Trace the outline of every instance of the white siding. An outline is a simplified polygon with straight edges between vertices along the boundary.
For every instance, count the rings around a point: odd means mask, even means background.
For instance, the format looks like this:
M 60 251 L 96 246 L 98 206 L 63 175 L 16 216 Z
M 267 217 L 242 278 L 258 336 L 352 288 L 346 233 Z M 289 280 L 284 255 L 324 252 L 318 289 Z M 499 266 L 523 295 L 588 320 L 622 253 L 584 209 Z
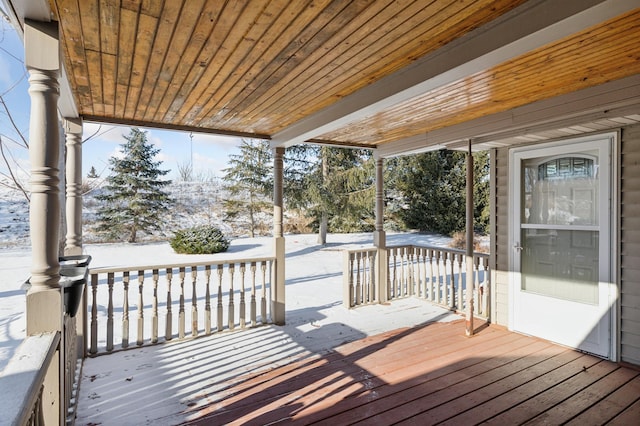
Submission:
M 633 126 L 622 129 L 621 154 L 621 167 L 620 204 L 619 209 L 620 219 L 620 289 L 621 293 L 620 322 L 621 361 L 640 365 L 640 126 Z
M 507 148 L 492 151 L 494 169 L 490 171 L 495 186 L 494 205 L 495 211 L 492 226 L 492 253 L 495 253 L 494 260 L 492 267 L 495 272 L 494 277 L 495 287 L 494 291 L 495 301 L 492 318 L 493 323 L 508 326 L 508 293 L 509 289 L 508 276 L 508 217 L 509 203 L 508 196 L 509 190 L 508 183 L 509 179 L 508 168 L 509 157 Z

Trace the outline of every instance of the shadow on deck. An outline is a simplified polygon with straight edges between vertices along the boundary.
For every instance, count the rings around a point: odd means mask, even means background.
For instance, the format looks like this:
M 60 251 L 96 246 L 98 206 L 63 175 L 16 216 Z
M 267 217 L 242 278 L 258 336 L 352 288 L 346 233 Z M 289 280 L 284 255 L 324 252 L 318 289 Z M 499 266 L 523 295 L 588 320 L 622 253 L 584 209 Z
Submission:
M 325 356 L 302 360 L 257 376 L 246 376 L 223 392 L 210 394 L 192 411 L 190 424 L 269 424 L 292 421 L 298 424 L 320 423 L 338 425 L 359 423 L 374 424 L 476 424 L 484 422 L 497 425 L 526 423 L 569 424 L 636 424 L 640 418 L 640 372 L 540 340 L 512 333 L 493 327 L 486 328 L 471 339 L 464 337 L 464 324 L 460 322 L 440 323 L 386 333 L 348 344 Z
M 473 338 L 465 338 L 463 321 L 430 323 L 362 338 L 324 353 L 314 353 L 293 340 L 278 327 L 264 327 L 247 332 L 123 352 L 99 358 L 101 362 L 121 363 L 126 361 L 134 370 L 126 378 L 118 377 L 115 384 L 101 378 L 105 387 L 92 404 L 102 405 L 102 424 L 131 424 L 135 423 L 209 425 L 233 424 L 318 423 L 337 425 L 358 423 L 369 424 L 521 424 L 527 422 L 553 424 L 637 424 L 640 419 L 640 372 L 541 340 L 509 332 L 497 327 L 485 327 Z M 168 399 L 179 400 L 181 408 L 162 415 L 163 407 L 171 405 Z M 77 424 L 90 424 L 90 414 Z M 340 325 L 336 324 L 332 332 L 340 334 Z M 143 362 L 150 354 L 152 362 Z

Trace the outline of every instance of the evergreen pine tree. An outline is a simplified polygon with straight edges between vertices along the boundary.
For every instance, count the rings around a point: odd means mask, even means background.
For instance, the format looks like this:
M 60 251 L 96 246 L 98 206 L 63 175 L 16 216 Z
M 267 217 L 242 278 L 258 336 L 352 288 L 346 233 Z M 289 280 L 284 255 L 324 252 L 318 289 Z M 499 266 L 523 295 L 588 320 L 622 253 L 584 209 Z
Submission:
M 99 177 L 96 170 L 94 166 L 92 166 L 87 176 L 87 178 L 97 178 Z
M 269 225 L 261 222 L 261 214 L 268 213 L 272 206 L 270 196 L 273 190 L 272 158 L 268 142 L 257 140 L 247 140 L 243 139 L 240 146 L 240 154 L 229 155 L 229 167 L 223 170 L 224 175 L 225 188 L 229 195 L 224 202 L 226 220 L 241 224 L 246 217 L 249 222 L 247 227 L 252 238 L 256 235 L 256 231 Z
M 147 140 L 146 133 L 136 128 L 132 128 L 128 136 L 125 136 L 126 141 L 122 146 L 123 158 L 113 157 L 109 159 L 110 168 L 112 173 L 106 180 L 105 193 L 97 197 L 103 203 L 98 212 L 98 230 L 107 233 L 111 238 L 116 239 L 126 237 L 128 242 L 136 242 L 139 232 L 161 231 L 162 216 L 168 211 L 171 201 L 167 193 L 162 190 L 172 181 L 168 180 L 161 180 L 160 177 L 166 175 L 170 170 L 159 170 L 162 161 L 154 161 L 154 156 L 160 151 L 152 146 Z
M 462 152 L 443 150 L 393 159 L 392 166 L 394 170 L 387 185 L 401 194 L 403 207 L 396 212 L 407 227 L 424 231 L 430 231 L 450 235 L 455 232 L 464 230 L 466 226 L 466 154 Z M 486 229 L 488 218 L 488 157 L 486 153 L 474 154 L 474 214 L 477 227 L 482 230 Z
M 367 150 L 306 146 L 289 148 L 286 160 L 291 163 L 285 170 L 285 195 L 290 207 L 302 209 L 315 219 L 313 225 L 318 231 L 318 242 L 325 245 L 327 232 L 340 232 L 371 231 L 374 225 L 374 198 L 375 194 L 374 165 L 371 152 Z

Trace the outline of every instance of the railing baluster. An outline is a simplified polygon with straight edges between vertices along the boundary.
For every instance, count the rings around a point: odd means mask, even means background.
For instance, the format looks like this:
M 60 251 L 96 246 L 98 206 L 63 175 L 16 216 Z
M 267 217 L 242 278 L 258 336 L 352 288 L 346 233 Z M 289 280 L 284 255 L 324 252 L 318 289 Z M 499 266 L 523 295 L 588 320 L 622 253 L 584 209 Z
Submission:
M 152 330 L 151 343 L 158 343 L 158 293 L 159 269 L 152 269 L 153 285 L 153 289 L 152 312 Z
M 450 276 L 448 272 L 449 270 L 449 266 L 450 254 L 443 250 L 442 255 L 443 264 L 442 289 L 442 304 L 445 306 L 449 306 L 449 282 L 450 282 L 449 278 Z
M 434 261 L 435 255 L 432 249 L 427 249 L 429 275 L 428 282 L 428 295 L 427 299 L 432 302 L 435 301 L 434 290 Z
M 242 329 L 246 328 L 246 314 L 245 291 L 245 282 L 246 266 L 243 261 L 240 265 L 240 275 L 241 273 L 240 284 L 240 315 L 239 324 Z
M 422 264 L 423 252 L 421 248 L 417 247 L 414 250 L 415 254 L 415 258 L 414 262 L 415 268 L 415 274 L 416 296 L 424 298 L 425 290 L 422 269 Z
M 234 282 L 233 284 L 235 269 L 235 264 L 229 264 L 228 271 L 230 279 L 229 301 L 228 306 L 228 325 L 230 331 L 235 329 L 234 294 Z
M 369 252 L 362 252 L 362 275 L 361 290 L 362 304 L 368 304 L 368 296 L 369 274 Z
M 440 277 L 441 279 L 440 272 L 440 250 L 434 250 L 433 253 L 434 256 L 433 261 L 435 265 L 434 284 L 434 294 L 433 301 L 439 304 L 441 303 L 440 290 Z
M 356 305 L 358 305 L 362 303 L 361 294 L 361 268 L 360 270 L 361 253 L 356 253 L 356 276 L 355 291 L 355 295 Z
M 223 265 L 219 264 L 217 267 L 218 279 L 217 306 L 217 331 L 223 331 L 223 304 L 222 300 L 223 294 L 222 290 L 223 272 Z
M 456 295 L 456 274 L 455 267 L 457 262 L 461 262 L 460 256 L 454 253 L 450 253 L 451 262 L 450 269 L 451 273 L 450 290 L 450 301 L 449 308 L 454 310 L 457 306 Z
M 123 271 L 123 280 L 124 294 L 123 305 L 122 344 L 122 348 L 127 348 L 129 341 L 129 308 L 128 297 L 130 278 L 130 271 Z
M 107 320 L 107 339 L 106 348 L 108 352 L 113 351 L 113 333 L 114 335 L 113 326 L 113 293 L 114 277 L 114 273 L 108 273 L 108 297 Z
M 172 340 L 173 335 L 172 328 L 172 303 L 171 288 L 173 272 L 173 268 L 166 268 L 167 292 L 166 302 L 167 310 L 166 314 L 165 335 L 165 340 L 169 341 Z
M 266 324 L 268 319 L 267 318 L 267 309 L 266 286 L 266 279 L 267 265 L 267 261 L 262 261 L 261 265 L 262 275 L 262 285 L 261 308 L 261 320 L 262 324 Z
M 464 263 L 465 267 L 463 267 L 463 260 L 465 256 L 461 254 L 457 255 L 458 262 L 458 266 L 457 295 L 457 299 L 456 307 L 459 311 L 464 309 L 465 301 L 463 290 L 465 284 L 465 280 L 463 272 L 464 272 L 466 267 L 466 263 Z
M 396 250 L 397 252 L 397 256 L 396 260 L 400 259 L 396 265 L 396 270 L 397 274 L 396 279 L 395 298 L 397 299 L 403 296 L 403 254 L 404 254 L 401 247 Z
M 489 260 L 486 256 L 482 260 L 483 270 L 483 315 L 488 318 L 490 317 L 491 313 L 490 307 L 491 293 L 491 282 L 489 268 Z
M 397 251 L 394 247 L 391 251 L 392 266 L 391 283 L 390 289 L 391 293 L 389 299 L 393 299 L 397 297 Z
M 144 282 L 144 278 L 145 270 L 139 270 L 138 273 L 138 322 L 137 345 L 139 346 L 143 345 L 144 341 L 144 307 L 143 298 Z
M 344 272 L 343 272 L 346 276 L 347 281 L 346 283 L 347 287 L 343 291 L 343 303 L 345 307 L 349 308 L 355 306 L 354 299 L 354 272 L 353 268 L 354 264 L 354 258 L 355 254 L 349 251 L 346 251 L 343 258 L 343 266 Z
M 474 256 L 473 258 L 474 266 L 473 271 L 474 269 L 474 290 L 475 288 L 474 295 L 474 308 L 475 312 L 474 313 L 478 315 L 482 313 L 481 298 L 482 289 L 480 285 L 480 278 L 479 261 L 478 257 Z
M 377 251 L 371 251 L 369 254 L 370 259 L 369 264 L 369 303 L 373 303 L 374 301 L 378 300 L 378 296 L 376 293 L 375 283 L 378 278 L 376 275 L 375 270 Z
M 198 319 L 197 296 L 196 290 L 197 278 L 197 267 L 193 266 L 191 267 L 192 287 L 192 310 L 191 314 L 192 320 L 192 337 L 198 336 Z
M 409 293 L 408 271 L 407 267 L 408 261 L 408 253 L 406 247 L 402 247 L 400 250 L 400 276 L 401 274 L 400 281 L 400 288 L 399 297 L 406 297 Z
M 98 327 L 97 316 L 97 300 L 98 278 L 99 278 L 98 274 L 92 274 L 91 277 L 92 302 L 91 315 L 91 337 L 90 348 L 89 352 L 92 354 L 97 354 L 97 331 Z
M 363 304 L 367 304 L 371 303 L 370 295 L 371 271 L 372 267 L 371 262 L 371 254 L 368 250 L 367 252 L 363 253 L 363 289 L 362 287 Z
M 429 254 L 429 249 L 422 248 L 422 259 L 423 293 L 425 300 L 430 300 L 429 287 L 430 280 L 429 271 L 430 263 L 431 265 Z
M 179 267 L 180 288 L 179 309 L 179 322 L 178 327 L 179 325 L 178 335 L 179 339 L 184 339 L 185 335 L 185 321 L 186 323 L 185 314 L 185 306 L 184 304 L 185 300 L 184 285 L 185 277 L 185 273 L 186 267 Z
M 206 285 L 205 298 L 205 334 L 207 335 L 211 334 L 211 315 L 210 292 L 210 287 L 211 269 L 211 265 L 206 265 L 205 268 Z
M 251 294 L 250 307 L 251 315 L 250 321 L 251 319 L 251 326 L 254 327 L 257 325 L 256 299 L 256 262 L 251 262 L 250 267 L 251 274 L 252 278 Z
M 417 293 L 419 293 L 415 287 L 416 283 L 415 276 L 414 253 L 414 249 L 412 245 L 408 249 L 407 259 L 407 263 L 408 279 L 407 277 L 409 288 L 409 296 L 413 296 Z

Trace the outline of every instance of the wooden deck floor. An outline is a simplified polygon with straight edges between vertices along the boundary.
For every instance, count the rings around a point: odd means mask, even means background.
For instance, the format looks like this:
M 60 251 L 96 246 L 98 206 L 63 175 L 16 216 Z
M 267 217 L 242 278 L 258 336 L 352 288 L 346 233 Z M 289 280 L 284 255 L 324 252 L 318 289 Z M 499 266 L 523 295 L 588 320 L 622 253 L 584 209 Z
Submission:
M 640 425 L 640 372 L 540 340 L 513 333 L 494 327 L 487 327 L 471 338 L 464 337 L 464 324 L 457 321 L 450 323 L 435 323 L 421 327 L 394 331 L 356 341 L 324 356 L 312 356 L 258 375 L 247 375 L 234 380 L 225 390 L 206 394 L 191 415 L 189 424 L 213 425 L 232 424 L 252 424 L 261 425 L 279 423 L 344 425 L 349 424 L 389 425 L 394 424 L 421 425 L 440 424 L 463 425 L 484 423 L 497 425 L 528 424 L 560 424 L 583 425 L 605 424 Z

